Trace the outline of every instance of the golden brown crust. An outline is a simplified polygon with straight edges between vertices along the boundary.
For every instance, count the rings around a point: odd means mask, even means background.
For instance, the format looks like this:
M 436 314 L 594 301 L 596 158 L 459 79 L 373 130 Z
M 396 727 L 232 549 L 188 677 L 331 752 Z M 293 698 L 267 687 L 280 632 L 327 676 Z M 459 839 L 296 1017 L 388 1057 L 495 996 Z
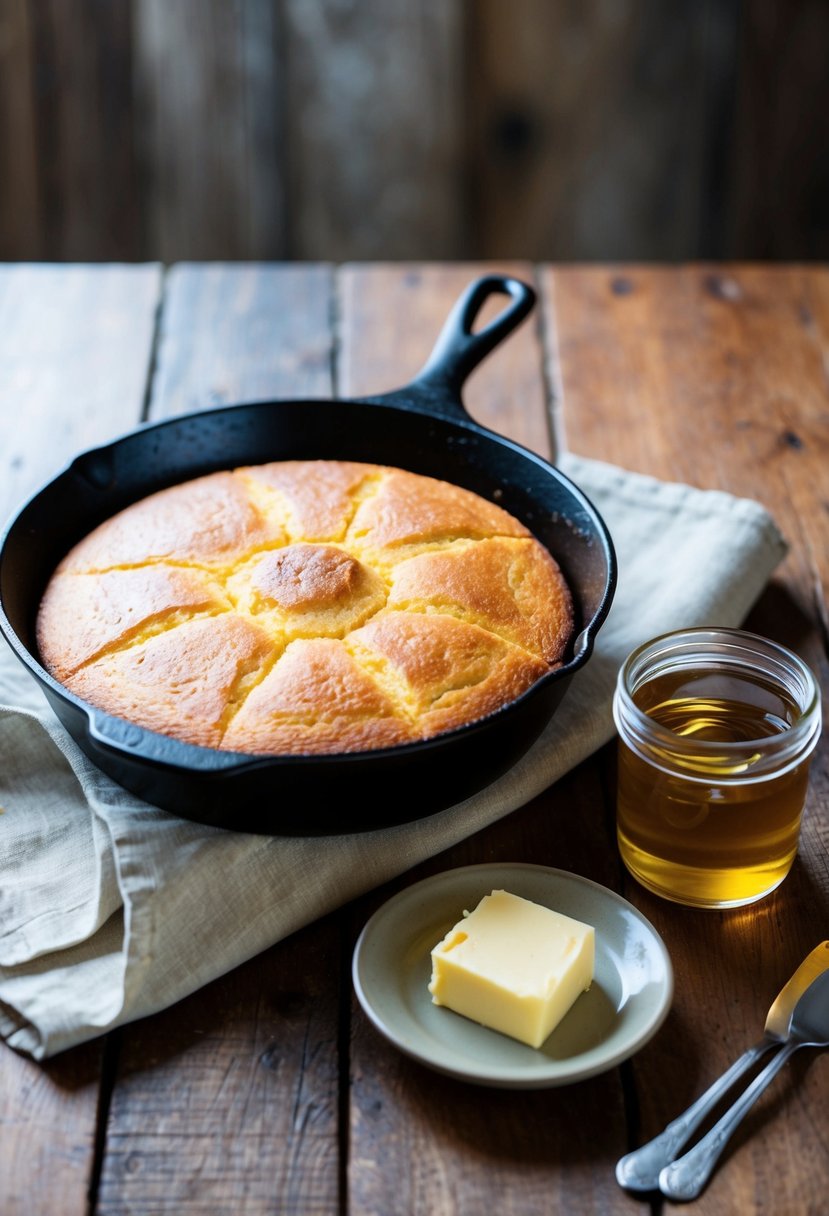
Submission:
M 517 697 L 550 670 L 542 660 L 504 641 L 475 625 L 446 616 L 391 613 L 377 616 L 369 624 L 351 634 L 352 644 L 387 661 L 390 678 L 405 690 L 403 697 L 422 733 L 426 737 L 449 730 L 484 716 Z
M 561 660 L 572 626 L 572 603 L 557 566 L 546 549 L 530 538 L 496 537 L 465 546 L 414 556 L 393 568 L 388 606 L 409 611 L 441 612 L 458 615 L 522 647 L 553 665 Z
M 571 594 L 555 560 L 519 521 L 494 504 L 456 485 L 382 466 L 334 461 L 285 461 L 208 475 L 150 496 L 97 527 L 66 556 L 46 589 L 36 627 L 43 664 L 74 693 L 106 711 L 160 733 L 209 747 L 265 754 L 319 754 L 376 749 L 427 738 L 481 718 L 510 702 L 563 661 L 574 628 Z
M 228 728 L 223 744 L 229 749 L 247 752 L 310 752 L 327 753 L 371 749 L 411 741 L 418 736 L 397 713 L 395 704 L 350 654 L 340 639 L 318 638 L 293 642 L 263 681 L 252 691 Z
M 360 548 L 380 550 L 414 544 L 421 545 L 467 537 L 477 539 L 494 535 L 529 536 L 528 531 L 519 521 L 496 505 L 458 486 L 399 470 L 390 470 L 378 485 L 377 492 L 359 506 L 349 529 L 349 538 Z
M 312 541 L 341 541 L 358 502 L 360 491 L 378 475 L 373 466 L 349 462 L 325 461 L 284 461 L 249 467 L 239 470 L 255 496 L 263 503 L 270 501 L 281 505 L 285 512 L 285 527 L 290 538 Z
M 284 543 L 285 533 L 282 520 L 274 516 L 264 516 L 246 492 L 243 481 L 232 473 L 220 472 L 163 490 L 137 503 L 100 525 L 67 556 L 60 568 L 87 571 L 141 564 L 159 560 L 213 565 L 230 563 L 253 549 L 268 543 Z
M 106 655 L 76 672 L 66 684 L 82 698 L 116 716 L 135 722 L 154 731 L 204 746 L 219 747 L 233 703 L 243 689 L 246 677 L 255 679 L 273 654 L 269 638 L 251 623 L 231 612 L 220 616 L 191 620 L 133 647 Z
M 37 624 L 38 643 L 42 659 L 59 680 L 65 680 L 80 666 L 88 663 L 109 648 L 131 644 L 136 638 L 157 628 L 170 629 L 178 615 L 224 611 L 230 606 L 221 586 L 203 571 L 160 565 L 124 569 L 115 569 L 96 574 L 60 572 L 53 577 L 43 598 Z

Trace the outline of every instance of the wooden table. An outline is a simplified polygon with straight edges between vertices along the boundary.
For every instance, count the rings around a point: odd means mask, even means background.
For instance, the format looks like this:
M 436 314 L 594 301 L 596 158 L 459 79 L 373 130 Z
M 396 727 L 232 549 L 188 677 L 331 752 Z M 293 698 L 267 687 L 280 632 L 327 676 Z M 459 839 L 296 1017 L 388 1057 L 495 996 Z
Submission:
M 521 810 L 441 856 L 296 934 L 175 1007 L 39 1065 L 0 1047 L 0 1210 L 3 1216 L 335 1214 L 619 1213 L 661 1209 L 622 1193 L 613 1178 L 616 1158 L 660 1129 L 761 1032 L 768 1004 L 804 954 L 829 935 L 829 749 L 824 742 L 815 759 L 800 854 L 786 883 L 768 899 L 742 912 L 697 912 L 659 901 L 629 879 L 615 851 L 612 745 Z M 552 444 L 648 473 L 756 498 L 772 509 L 792 548 L 751 615 L 748 626 L 795 647 L 827 682 L 829 495 L 829 270 L 823 267 L 434 265 L 213 265 L 7 266 L 0 270 L 0 505 L 6 513 L 75 452 L 150 420 L 237 400 L 377 392 L 404 384 L 420 366 L 458 292 L 478 272 L 506 269 L 535 281 L 542 299 L 534 319 L 491 356 L 470 381 L 467 402 L 476 418 L 546 454 Z M 539 862 L 574 871 L 622 893 L 657 926 L 675 963 L 676 992 L 672 1011 L 654 1040 L 622 1067 L 572 1087 L 527 1093 L 482 1089 L 438 1076 L 395 1052 L 370 1025 L 352 996 L 349 965 L 355 937 L 371 912 L 402 885 L 447 867 L 501 859 Z M 829 1211 L 829 1058 L 804 1050 L 780 1075 L 746 1121 L 696 1210 L 703 1214 Z

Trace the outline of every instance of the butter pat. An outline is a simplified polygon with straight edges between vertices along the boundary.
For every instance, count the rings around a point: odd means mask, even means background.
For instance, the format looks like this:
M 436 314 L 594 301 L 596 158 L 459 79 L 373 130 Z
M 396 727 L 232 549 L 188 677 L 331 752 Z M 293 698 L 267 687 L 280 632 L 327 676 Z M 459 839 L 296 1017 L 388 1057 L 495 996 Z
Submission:
M 494 890 L 467 913 L 431 951 L 432 975 L 428 988 L 434 1004 L 445 1006 L 483 1025 L 535 1047 L 542 1044 L 594 978 L 595 934 L 593 927 L 503 890 Z

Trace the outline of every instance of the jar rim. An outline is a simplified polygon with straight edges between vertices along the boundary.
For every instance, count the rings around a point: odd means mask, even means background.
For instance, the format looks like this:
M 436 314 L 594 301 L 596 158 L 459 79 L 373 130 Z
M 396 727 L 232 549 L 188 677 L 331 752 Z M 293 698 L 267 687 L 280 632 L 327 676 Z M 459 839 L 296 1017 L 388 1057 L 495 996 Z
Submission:
M 645 731 L 650 740 L 685 758 L 697 755 L 703 763 L 706 757 L 738 757 L 751 748 L 770 750 L 770 738 L 745 739 L 740 742 L 687 739 L 655 720 L 637 705 L 632 694 L 646 679 L 630 683 L 638 670 L 647 670 L 647 659 L 662 660 L 662 670 L 667 664 L 676 669 L 706 668 L 706 649 L 710 660 L 716 655 L 720 665 L 748 667 L 751 656 L 765 660 L 767 674 L 782 686 L 784 672 L 799 682 L 803 695 L 798 698 L 799 718 L 791 728 L 774 737 L 773 747 L 778 761 L 802 757 L 807 745 L 816 743 L 821 723 L 821 701 L 819 684 L 811 669 L 798 655 L 783 644 L 749 631 L 727 627 L 701 626 L 664 632 L 632 649 L 619 670 L 614 707 L 617 726 L 641 736 Z M 768 670 L 773 663 L 781 670 L 779 676 Z M 697 662 L 687 662 L 696 654 Z

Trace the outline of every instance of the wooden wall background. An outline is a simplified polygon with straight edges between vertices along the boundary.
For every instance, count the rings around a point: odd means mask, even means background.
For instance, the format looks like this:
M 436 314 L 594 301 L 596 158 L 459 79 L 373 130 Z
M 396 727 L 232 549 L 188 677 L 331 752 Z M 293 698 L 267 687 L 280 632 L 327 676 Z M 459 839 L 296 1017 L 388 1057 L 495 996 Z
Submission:
M 825 258 L 829 255 L 829 0 L 0 0 L 0 258 L 7 260 L 356 259 L 500 258 L 566 259 Z

